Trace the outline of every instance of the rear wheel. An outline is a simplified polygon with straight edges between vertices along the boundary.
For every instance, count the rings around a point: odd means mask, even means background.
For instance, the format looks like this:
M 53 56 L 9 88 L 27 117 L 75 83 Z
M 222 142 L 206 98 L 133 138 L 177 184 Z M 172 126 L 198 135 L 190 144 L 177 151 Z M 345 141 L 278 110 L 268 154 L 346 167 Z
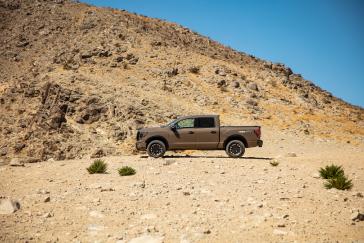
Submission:
M 164 155 L 166 151 L 166 147 L 164 143 L 162 141 L 158 140 L 154 140 L 150 142 L 149 143 L 147 147 L 147 152 L 150 157 L 158 158 L 163 156 Z
M 226 146 L 225 150 L 228 156 L 231 157 L 236 158 L 241 157 L 244 155 L 245 151 L 245 147 L 243 142 L 239 140 L 231 140 Z

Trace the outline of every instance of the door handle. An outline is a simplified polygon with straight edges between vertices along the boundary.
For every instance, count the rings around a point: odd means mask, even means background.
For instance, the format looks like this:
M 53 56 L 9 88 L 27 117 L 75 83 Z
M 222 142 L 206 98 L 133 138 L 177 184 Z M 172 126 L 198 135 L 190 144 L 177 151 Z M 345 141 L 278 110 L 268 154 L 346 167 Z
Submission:
M 211 131 L 212 134 L 216 134 L 216 131 Z
M 194 134 L 194 132 L 193 131 L 189 131 L 188 134 Z

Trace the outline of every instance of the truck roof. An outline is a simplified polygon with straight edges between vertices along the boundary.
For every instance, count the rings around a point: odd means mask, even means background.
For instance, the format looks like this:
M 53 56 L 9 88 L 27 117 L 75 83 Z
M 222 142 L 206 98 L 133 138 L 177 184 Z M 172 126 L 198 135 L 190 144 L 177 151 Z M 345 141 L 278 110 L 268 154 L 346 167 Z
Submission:
M 220 115 L 212 114 L 210 115 L 194 115 L 182 116 L 178 116 L 177 119 L 184 118 L 189 118 L 204 117 L 217 117 Z

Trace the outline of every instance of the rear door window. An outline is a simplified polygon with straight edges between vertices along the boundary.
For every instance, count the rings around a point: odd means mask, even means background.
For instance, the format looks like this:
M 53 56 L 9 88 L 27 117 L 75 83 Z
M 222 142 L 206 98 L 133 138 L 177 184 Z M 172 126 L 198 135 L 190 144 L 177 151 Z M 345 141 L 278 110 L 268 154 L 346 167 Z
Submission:
M 200 118 L 196 118 L 195 121 L 195 127 L 200 128 L 211 128 L 215 127 L 215 122 L 213 117 L 202 117 Z

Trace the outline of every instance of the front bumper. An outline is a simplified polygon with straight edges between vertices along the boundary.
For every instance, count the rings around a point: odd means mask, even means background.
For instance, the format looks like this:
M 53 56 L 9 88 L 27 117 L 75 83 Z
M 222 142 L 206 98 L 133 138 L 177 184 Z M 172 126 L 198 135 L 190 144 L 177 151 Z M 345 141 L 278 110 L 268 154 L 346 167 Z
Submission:
M 258 140 L 257 143 L 258 146 L 261 147 L 263 146 L 263 141 L 262 140 Z

